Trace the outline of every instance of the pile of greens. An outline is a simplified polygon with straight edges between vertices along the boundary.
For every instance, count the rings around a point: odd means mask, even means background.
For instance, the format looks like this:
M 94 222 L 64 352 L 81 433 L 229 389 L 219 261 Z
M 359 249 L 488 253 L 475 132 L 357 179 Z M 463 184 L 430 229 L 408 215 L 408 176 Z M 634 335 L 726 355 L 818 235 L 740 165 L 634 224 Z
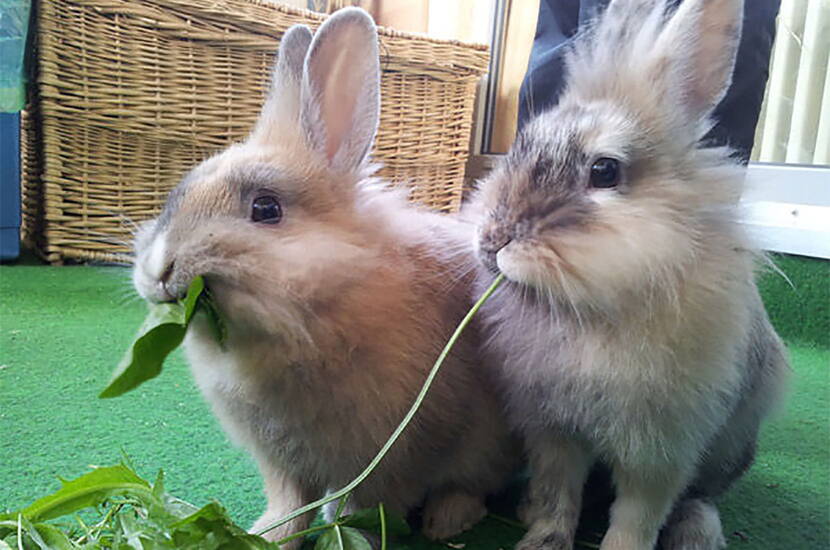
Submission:
M 0 515 L 0 550 L 104 550 L 173 550 L 276 550 L 287 541 L 318 533 L 314 550 L 372 550 L 361 530 L 380 534 L 382 548 L 386 547 L 387 535 L 404 535 L 410 533 L 407 524 L 400 518 L 386 514 L 382 505 L 375 509 L 363 510 L 347 516 L 342 516 L 343 498 L 332 523 L 320 524 L 289 536 L 278 542 L 269 542 L 259 536 L 248 533 L 231 520 L 226 510 L 217 502 L 212 502 L 200 508 L 170 495 L 165 491 L 161 470 L 153 484 L 139 477 L 129 465 L 122 463 L 114 466 L 98 467 L 74 480 L 62 480 L 62 486 L 57 492 L 36 501 L 22 510 Z M 62 517 L 63 522 L 45 523 Z

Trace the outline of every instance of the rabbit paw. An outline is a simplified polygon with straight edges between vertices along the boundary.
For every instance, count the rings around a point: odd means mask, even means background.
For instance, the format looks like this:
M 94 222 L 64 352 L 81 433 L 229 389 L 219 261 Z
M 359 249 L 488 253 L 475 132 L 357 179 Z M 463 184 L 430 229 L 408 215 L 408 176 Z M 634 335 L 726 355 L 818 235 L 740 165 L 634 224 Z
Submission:
M 473 496 L 463 492 L 450 492 L 432 498 L 427 501 L 424 511 L 422 533 L 431 540 L 447 539 L 469 529 L 485 517 L 487 511 L 481 496 Z
M 520 501 L 516 510 L 517 519 L 526 526 L 532 525 L 540 516 L 540 512 L 533 502 L 529 495 L 525 494 Z
M 720 550 L 726 547 L 726 542 L 723 535 L 722 528 L 717 508 L 710 502 L 700 499 L 691 499 L 680 502 L 676 505 L 663 531 L 661 538 L 661 547 L 665 550 Z

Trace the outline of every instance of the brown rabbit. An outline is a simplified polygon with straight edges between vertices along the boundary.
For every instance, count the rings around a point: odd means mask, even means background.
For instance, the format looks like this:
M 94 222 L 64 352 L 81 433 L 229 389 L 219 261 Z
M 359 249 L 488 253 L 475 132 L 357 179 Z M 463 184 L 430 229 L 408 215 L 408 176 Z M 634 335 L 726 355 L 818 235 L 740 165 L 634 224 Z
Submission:
M 502 367 L 499 373 L 513 426 L 523 433 L 533 472 L 524 516 L 531 529 L 518 546 L 522 550 L 571 550 L 586 477 L 595 461 L 610 467 L 616 491 L 609 528 L 601 550 L 652 550 L 663 527 L 662 544 L 665 550 L 712 550 L 725 545 L 718 513 L 711 499 L 721 494 L 752 463 L 760 423 L 776 403 L 789 370 L 782 346 L 768 321 L 754 282 L 756 258 L 735 215 L 745 173 L 730 158 L 728 149 L 706 149 L 699 142 L 710 127 L 709 117 L 729 86 L 741 29 L 742 0 L 686 0 L 674 10 L 664 0 L 612 0 L 604 16 L 575 45 L 569 56 L 567 86 L 558 106 L 529 122 L 505 159 L 483 183 L 469 211 L 479 222 L 478 243 L 483 287 L 500 271 L 509 281 L 484 308 L 490 352 Z
M 367 160 L 379 119 L 379 66 L 377 33 L 371 18 L 359 9 L 343 9 L 328 19 L 313 38 L 307 27 L 295 26 L 283 38 L 270 94 L 250 138 L 197 166 L 172 192 L 160 217 L 144 226 L 136 240 L 135 286 L 144 298 L 158 302 L 180 297 L 193 276 L 202 274 L 227 324 L 226 348 L 219 347 L 205 318 L 196 318 L 184 344 L 194 377 L 228 434 L 252 453 L 263 475 L 269 506 L 252 530 L 258 530 L 300 506 L 346 484 L 365 467 L 407 412 L 446 340 L 469 307 L 475 262 L 471 229 L 450 218 L 410 207 L 399 193 L 388 191 L 370 179 L 371 168 Z M 516 454 L 496 399 L 481 369 L 475 328 L 465 334 L 443 367 L 417 416 L 376 471 L 353 493 L 348 509 L 376 506 L 381 501 L 387 508 L 404 514 L 425 500 L 424 533 L 431 538 L 445 538 L 468 528 L 485 515 L 484 496 L 502 486 Z M 308 514 L 267 535 L 274 540 L 308 526 Z

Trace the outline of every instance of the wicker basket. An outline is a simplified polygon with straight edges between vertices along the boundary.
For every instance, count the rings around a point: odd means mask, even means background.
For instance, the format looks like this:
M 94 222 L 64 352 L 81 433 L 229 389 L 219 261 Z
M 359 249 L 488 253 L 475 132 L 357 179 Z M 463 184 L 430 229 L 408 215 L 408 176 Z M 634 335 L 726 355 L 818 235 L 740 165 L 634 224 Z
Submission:
M 305 23 L 315 28 L 324 16 L 256 0 L 43 0 L 38 3 L 38 64 L 37 85 L 24 120 L 24 238 L 51 261 L 76 260 L 129 261 L 130 225 L 157 214 L 169 191 L 185 171 L 210 154 L 246 136 L 259 111 L 279 38 L 292 24 Z M 435 40 L 381 28 L 382 102 L 380 129 L 373 158 L 384 165 L 380 175 L 396 183 L 411 185 L 413 199 L 436 209 L 450 212 L 460 204 L 476 83 L 488 64 L 487 47 Z

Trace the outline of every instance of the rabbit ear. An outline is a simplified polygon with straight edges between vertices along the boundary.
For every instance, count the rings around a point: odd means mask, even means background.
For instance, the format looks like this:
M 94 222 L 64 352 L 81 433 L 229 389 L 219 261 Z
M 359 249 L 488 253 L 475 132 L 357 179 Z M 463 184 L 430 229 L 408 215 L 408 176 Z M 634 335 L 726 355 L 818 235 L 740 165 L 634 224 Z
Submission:
M 312 41 L 312 32 L 306 25 L 295 25 L 288 29 L 281 39 L 277 58 L 272 75 L 271 83 L 267 98 L 251 137 L 268 143 L 273 138 L 273 132 L 286 130 L 286 126 L 295 128 L 295 124 L 286 125 L 285 121 L 298 121 L 300 106 L 300 93 L 302 80 L 304 59 Z
M 669 80 L 666 92 L 672 94 L 679 94 L 691 117 L 697 119 L 709 115 L 723 98 L 730 86 L 740 40 L 743 16 L 744 0 L 685 0 L 678 7 L 661 32 L 654 50 L 658 60 L 657 67 L 669 70 L 659 71 L 655 76 L 659 78 L 661 71 Z M 668 66 L 659 62 L 668 60 Z
M 371 147 L 377 129 L 379 116 L 379 90 L 380 74 L 377 30 L 370 16 L 363 10 L 356 8 L 346 8 L 338 11 L 326 20 L 316 33 L 305 62 L 301 100 L 301 120 L 312 147 L 324 156 L 333 169 L 346 171 L 355 170 L 361 166 Z

